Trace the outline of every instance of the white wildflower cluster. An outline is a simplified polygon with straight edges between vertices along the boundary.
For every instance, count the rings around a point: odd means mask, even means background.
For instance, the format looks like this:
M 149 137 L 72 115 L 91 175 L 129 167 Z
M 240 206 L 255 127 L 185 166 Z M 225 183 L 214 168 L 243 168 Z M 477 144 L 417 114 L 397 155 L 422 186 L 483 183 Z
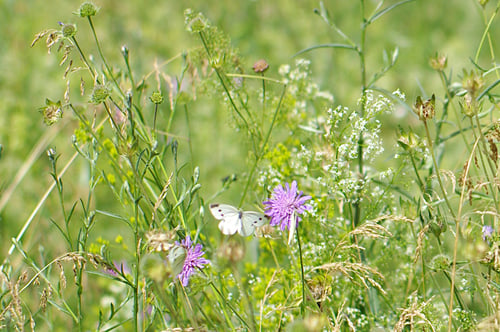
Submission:
M 377 117 L 383 113 L 393 112 L 394 106 L 390 99 L 381 95 L 376 96 L 370 89 L 360 101 L 359 107 L 363 109 L 363 113 L 351 111 L 347 107 L 339 106 L 328 110 L 328 118 L 326 122 L 327 129 L 325 137 L 330 144 L 335 158 L 332 158 L 330 163 L 324 165 L 323 169 L 329 174 L 329 180 L 323 182 L 329 193 L 341 193 L 348 198 L 353 197 L 364 189 L 366 182 L 359 177 L 356 161 L 359 157 L 358 153 L 362 150 L 362 158 L 365 165 L 373 162 L 384 150 L 381 135 L 381 122 Z M 363 170 L 370 174 L 371 170 L 365 166 Z M 361 149 L 358 147 L 361 141 Z
M 294 68 L 289 65 L 282 65 L 279 69 L 279 73 L 283 77 L 282 81 L 287 85 L 287 92 L 295 101 L 292 109 L 290 113 L 291 117 L 299 117 L 299 121 L 307 111 L 308 103 L 315 103 L 321 100 L 330 104 L 333 103 L 333 97 L 328 91 L 320 91 L 318 85 L 312 81 L 310 66 L 310 61 L 303 59 L 297 59 Z

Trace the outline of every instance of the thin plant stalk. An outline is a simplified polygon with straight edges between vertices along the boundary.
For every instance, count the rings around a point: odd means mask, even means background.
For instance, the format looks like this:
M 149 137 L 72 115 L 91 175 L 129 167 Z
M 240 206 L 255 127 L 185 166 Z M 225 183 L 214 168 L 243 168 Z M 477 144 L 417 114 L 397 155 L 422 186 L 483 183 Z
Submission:
M 455 284 L 456 268 L 456 264 L 458 249 L 458 242 L 460 231 L 460 221 L 462 210 L 463 203 L 465 199 L 466 186 L 463 185 L 460 197 L 457 214 L 455 218 L 455 239 L 454 243 L 453 256 L 450 286 L 450 300 L 448 308 L 449 312 L 448 313 L 449 317 L 448 326 L 448 332 L 452 332 L 453 318 L 453 305 Z M 473 159 L 474 153 L 479 143 L 479 137 L 474 144 L 465 168 L 463 177 L 465 183 L 469 173 L 471 163 Z
M 444 198 L 449 211 L 455 220 L 456 216 L 454 212 L 448 199 L 448 196 L 444 188 L 444 186 L 441 179 L 440 170 L 437 163 L 434 152 L 433 145 L 428 126 L 427 121 L 424 119 L 423 121 L 426 132 L 430 153 L 433 161 L 433 165 L 435 170 L 437 179 Z
M 261 151 L 256 154 L 256 158 L 250 172 L 242 195 L 239 204 L 240 208 L 243 203 L 247 193 L 255 171 L 261 158 L 264 156 L 265 150 L 275 123 L 280 109 L 281 109 L 281 105 L 286 91 L 286 85 L 284 85 L 283 91 L 275 111 L 269 128 L 263 142 L 261 147 Z
M 306 299 L 305 294 L 305 285 L 304 270 L 303 257 L 301 244 L 300 237 L 298 229 L 298 227 L 295 228 L 296 233 L 299 251 L 300 264 L 301 272 L 302 295 L 301 308 L 301 314 L 302 318 L 304 318 L 305 312 Z

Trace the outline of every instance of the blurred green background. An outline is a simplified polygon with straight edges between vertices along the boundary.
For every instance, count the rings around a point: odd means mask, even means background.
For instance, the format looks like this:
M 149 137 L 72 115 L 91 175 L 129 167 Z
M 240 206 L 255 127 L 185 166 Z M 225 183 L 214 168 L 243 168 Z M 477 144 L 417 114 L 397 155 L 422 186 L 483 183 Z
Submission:
M 73 14 L 80 6 L 80 1 L 2 0 L 0 6 L 0 143 L 3 147 L 0 164 L 0 248 L 3 255 L 33 209 L 51 183 L 49 163 L 45 153 L 48 147 L 55 147 L 61 155 L 61 165 L 72 156 L 71 136 L 75 122 L 66 120 L 54 128 L 46 127 L 38 111 L 47 98 L 54 100 L 62 99 L 66 84 L 62 78 L 64 69 L 58 66 L 60 55 L 48 55 L 43 40 L 31 49 L 30 45 L 35 34 L 47 28 L 59 29 L 58 22 L 75 23 L 78 28 L 78 38 L 83 48 L 95 55 L 87 22 Z M 320 5 L 317 0 L 235 1 L 155 1 L 149 0 L 133 1 L 94 1 L 101 9 L 94 22 L 105 53 L 111 63 L 123 64 L 120 51 L 123 44 L 128 46 L 135 76 L 140 77 L 152 71 L 156 62 L 160 63 L 194 46 L 199 46 L 199 41 L 185 30 L 183 12 L 187 8 L 203 12 L 208 19 L 231 37 L 233 45 L 239 49 L 248 73 L 256 60 L 263 58 L 270 64 L 269 76 L 278 77 L 277 70 L 282 63 L 294 64 L 293 54 L 316 44 L 342 42 L 341 38 L 312 11 Z M 428 95 L 440 90 L 439 76 L 428 65 L 429 57 L 439 52 L 448 56 L 448 69 L 459 75 L 463 68 L 473 69 L 469 59 L 474 56 L 485 25 L 477 1 L 428 1 L 418 0 L 403 5 L 378 20 L 369 28 L 366 41 L 368 76 L 382 68 L 383 50 L 391 51 L 398 46 L 400 56 L 396 66 L 377 84 L 390 92 L 399 89 L 405 93 L 410 103 L 417 95 Z M 242 172 L 245 168 L 246 152 L 239 149 L 240 138 L 233 141 L 223 134 L 206 141 L 212 130 L 207 122 L 220 104 L 218 100 L 203 99 L 191 106 L 193 115 L 198 108 L 208 110 L 192 117 L 192 127 L 196 128 L 192 141 L 196 163 L 201 167 L 201 183 L 207 183 L 205 194 L 212 195 L 215 184 L 228 174 Z M 343 50 L 321 49 L 300 56 L 311 60 L 314 78 L 322 90 L 330 91 L 335 96 L 335 103 L 355 107 L 360 91 L 359 62 L 351 52 Z M 324 1 L 336 25 L 354 40 L 359 42 L 360 10 L 359 1 Z M 56 218 L 58 213 L 57 197 L 53 194 L 36 219 L 25 240 L 33 245 L 52 236 L 54 231 L 47 219 Z M 68 201 L 73 202 L 86 194 L 85 164 L 77 162 L 66 177 Z M 399 113 L 388 118 L 384 125 L 386 136 L 394 138 L 396 125 L 407 125 L 415 120 L 411 114 Z M 22 166 L 28 166 L 26 174 L 18 184 L 11 186 Z M 483 50 L 480 64 L 491 68 L 489 53 Z M 368 13 L 375 9 L 378 1 L 365 1 Z M 498 37 L 499 26 L 495 20 L 491 33 Z M 171 75 L 178 75 L 178 67 L 172 64 Z M 215 159 L 212 152 L 214 141 L 218 150 Z M 27 160 L 31 156 L 35 159 L 32 165 Z M 492 12 L 494 3 L 485 8 Z M 228 141 L 234 142 L 234 146 L 226 147 Z M 385 1 L 384 7 L 396 2 Z M 231 135 L 229 128 L 221 133 Z M 40 141 L 39 150 L 32 152 Z

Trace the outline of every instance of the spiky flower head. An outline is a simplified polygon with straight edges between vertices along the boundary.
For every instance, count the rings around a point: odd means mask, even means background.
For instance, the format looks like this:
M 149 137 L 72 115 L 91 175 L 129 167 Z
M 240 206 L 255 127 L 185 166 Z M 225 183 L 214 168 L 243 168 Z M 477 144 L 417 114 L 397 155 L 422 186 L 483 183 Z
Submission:
M 105 101 L 107 97 L 108 97 L 110 93 L 109 89 L 106 85 L 100 84 L 96 84 L 92 92 L 91 98 L 91 102 L 95 104 L 99 104 Z
M 89 2 L 85 2 L 80 6 L 77 14 L 81 17 L 89 17 L 94 16 L 97 14 L 98 8 L 93 3 Z
M 155 92 L 154 91 L 150 97 L 151 102 L 152 102 L 157 105 L 162 103 L 164 99 L 162 93 L 158 91 Z
M 185 23 L 187 31 L 195 33 L 199 33 L 205 30 L 209 25 L 207 19 L 200 13 L 195 13 L 190 9 L 186 9 L 184 13 L 185 19 Z
M 290 229 L 292 221 L 296 223 L 295 228 L 301 219 L 299 215 L 303 214 L 306 210 L 310 210 L 311 206 L 304 204 L 311 199 L 311 196 L 303 196 L 303 192 L 297 190 L 297 182 L 293 180 L 292 184 L 286 183 L 285 187 L 280 185 L 275 188 L 271 199 L 262 203 L 266 206 L 266 214 L 271 217 L 270 224 L 272 226 L 280 225 L 280 230 Z
M 60 27 L 61 25 L 61 32 L 62 36 L 66 38 L 70 38 L 76 35 L 77 30 L 76 25 L 72 24 L 68 24 L 60 22 L 59 23 Z
M 186 250 L 186 254 L 182 269 L 182 271 L 178 275 L 178 277 L 185 288 L 189 284 L 189 279 L 194 272 L 196 268 L 201 269 L 207 264 L 211 263 L 209 260 L 202 257 L 205 253 L 202 249 L 202 245 L 197 243 L 194 247 L 189 235 L 185 239 L 180 242 L 175 243 Z

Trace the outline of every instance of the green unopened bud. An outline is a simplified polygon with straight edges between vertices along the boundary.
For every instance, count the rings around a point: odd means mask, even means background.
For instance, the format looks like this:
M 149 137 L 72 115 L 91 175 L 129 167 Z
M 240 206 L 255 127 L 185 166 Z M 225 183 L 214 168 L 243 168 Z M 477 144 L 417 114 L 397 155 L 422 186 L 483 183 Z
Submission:
M 451 265 L 451 261 L 449 257 L 443 254 L 438 254 L 431 260 L 430 267 L 435 270 L 438 271 L 447 271 Z
M 157 105 L 162 103 L 164 99 L 162 93 L 158 91 L 159 92 L 153 92 L 150 98 L 151 102 L 152 102 Z
M 207 28 L 208 27 L 208 23 L 205 17 L 201 13 L 195 14 L 193 13 L 191 9 L 186 9 L 184 13 L 186 29 L 190 32 L 197 33 L 201 32 Z
M 95 85 L 91 96 L 91 102 L 97 104 L 104 102 L 109 95 L 110 93 L 109 89 L 104 85 L 100 84 L 96 84 L 98 85 Z
M 412 132 L 407 132 L 409 133 L 405 133 L 400 136 L 397 142 L 406 152 L 414 151 L 417 147 L 418 149 L 419 142 L 419 138 Z
M 484 83 L 483 77 L 472 70 L 471 70 L 469 74 L 464 68 L 464 75 L 462 81 L 462 85 L 465 90 L 470 94 L 473 99 L 476 95 L 479 90 L 483 87 Z
M 57 159 L 57 154 L 55 149 L 53 148 L 49 148 L 47 151 L 47 156 L 48 156 L 50 161 L 53 162 Z
M 438 237 L 447 230 L 447 226 L 446 222 L 444 222 L 442 218 L 438 218 L 433 220 L 430 222 L 430 229 L 432 232 L 436 237 L 436 238 L 440 238 Z
M 423 102 L 420 96 L 418 96 L 416 101 L 414 105 L 413 106 L 413 110 L 419 117 L 419 119 L 424 121 L 432 119 L 435 115 L 435 95 L 433 94 L 431 98 Z
M 45 124 L 50 126 L 57 122 L 61 119 L 63 115 L 62 106 L 60 101 L 54 102 L 49 99 L 46 99 L 45 106 L 39 109 L 43 116 Z
M 79 9 L 78 14 L 81 17 L 88 17 L 95 16 L 98 10 L 98 9 L 93 3 L 89 2 L 82 3 Z
M 490 0 L 478 0 L 479 4 L 483 7 L 487 6 L 486 5 L 489 1 Z
M 61 27 L 62 25 L 61 32 L 64 38 L 70 38 L 75 36 L 77 31 L 76 25 L 72 24 L 65 24 L 60 22 Z
M 475 115 L 477 111 L 477 105 L 476 101 L 472 97 L 470 93 L 467 93 L 460 104 L 461 105 L 462 111 L 466 116 L 471 117 Z

